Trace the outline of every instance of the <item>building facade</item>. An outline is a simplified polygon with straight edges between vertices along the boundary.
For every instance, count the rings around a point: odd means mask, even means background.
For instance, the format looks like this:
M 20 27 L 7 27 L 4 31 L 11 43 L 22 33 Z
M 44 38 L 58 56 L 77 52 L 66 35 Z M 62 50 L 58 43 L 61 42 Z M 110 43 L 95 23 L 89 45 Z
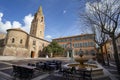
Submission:
M 120 60 L 120 34 L 116 41 L 117 45 L 118 55 Z
M 114 55 L 113 57 L 114 53 L 113 55 L 113 49 L 112 40 L 108 40 L 103 46 L 103 54 L 105 59 L 107 59 L 107 57 L 112 60 L 113 58 L 114 60 Z
M 30 57 L 35 58 L 39 57 L 40 53 L 44 47 L 48 45 L 50 42 L 46 40 L 44 40 L 44 28 L 45 30 L 44 16 L 42 10 L 41 6 L 36 13 L 35 12 L 34 19 L 32 21 L 31 25 L 30 34 L 26 33 L 26 32 L 19 28 L 15 28 L 9 29 L 8 28 L 7 33 L 4 38 L 1 34 L 0 43 L 2 43 L 0 47 L 0 55 L 6 56 L 10 56 L 25 57 Z
M 112 40 L 108 40 L 103 46 L 103 53 L 106 53 L 104 55 L 105 57 L 108 56 L 110 60 L 114 60 L 114 51 L 113 47 Z M 116 40 L 116 44 L 118 52 L 119 60 L 120 58 L 120 34 Z
M 93 56 L 96 52 L 96 45 L 94 41 L 94 36 L 96 35 L 92 34 L 81 34 L 83 35 L 79 35 L 73 36 L 65 37 L 53 39 L 53 41 L 59 42 L 57 43 L 59 44 L 64 48 L 65 48 L 66 51 L 68 51 L 70 52 L 65 54 L 69 57 L 71 57 L 75 55 L 83 53 L 86 54 L 93 54 Z M 72 51 L 74 54 L 71 55 Z

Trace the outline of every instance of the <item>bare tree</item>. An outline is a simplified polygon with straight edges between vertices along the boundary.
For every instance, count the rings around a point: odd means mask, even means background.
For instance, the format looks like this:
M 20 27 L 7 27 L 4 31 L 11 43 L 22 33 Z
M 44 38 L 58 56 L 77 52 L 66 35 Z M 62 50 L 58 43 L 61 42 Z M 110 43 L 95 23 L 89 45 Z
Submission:
M 94 40 L 98 46 L 99 46 L 101 50 L 101 56 L 102 54 L 101 58 L 102 56 L 102 62 L 104 66 L 105 64 L 104 55 L 103 51 L 103 47 L 107 41 L 108 40 L 108 36 L 104 33 L 100 31 L 102 30 L 100 28 L 95 26 L 91 26 L 92 30 L 95 35 L 95 39 Z
M 96 26 L 99 27 L 102 33 L 109 35 L 109 36 L 112 40 L 114 52 L 114 57 L 116 64 L 118 72 L 120 73 L 120 60 L 119 62 L 118 52 L 116 44 L 116 38 L 118 35 L 118 30 L 120 30 L 120 24 L 119 26 L 120 22 L 120 0 L 100 0 L 102 1 L 91 3 L 89 2 L 85 5 L 87 5 L 86 9 L 87 7 L 86 15 L 85 15 L 87 19 L 88 23 L 89 25 L 89 22 L 92 26 Z
M 95 34 L 94 42 L 95 40 L 95 42 L 98 46 L 100 50 L 101 54 L 97 53 L 100 54 L 97 56 L 102 58 L 100 61 L 102 61 L 102 64 L 105 65 L 105 61 L 104 56 L 105 56 L 103 51 L 103 47 L 106 43 L 109 37 L 109 36 L 102 32 L 100 27 L 97 26 L 99 25 L 94 25 L 93 27 L 93 25 L 91 21 L 91 19 L 90 21 L 88 15 L 84 15 L 83 17 L 84 17 L 85 24 L 86 22 L 89 27 L 89 30 L 92 30 L 89 32 L 93 32 L 91 33 Z M 108 59 L 107 62 L 109 63 Z M 102 56 L 100 56 L 100 55 L 101 55 Z

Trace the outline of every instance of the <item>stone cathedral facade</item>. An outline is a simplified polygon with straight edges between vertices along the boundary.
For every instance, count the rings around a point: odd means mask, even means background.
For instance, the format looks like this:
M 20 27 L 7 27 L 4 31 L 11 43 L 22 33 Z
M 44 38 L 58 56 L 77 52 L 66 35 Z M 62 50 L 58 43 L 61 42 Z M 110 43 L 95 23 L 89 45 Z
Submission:
M 40 53 L 44 47 L 48 45 L 50 42 L 46 40 L 44 40 L 44 32 L 45 28 L 44 17 L 42 10 L 42 7 L 40 7 L 36 13 L 35 12 L 34 19 L 32 21 L 31 25 L 30 34 L 29 34 L 21 29 L 19 28 L 15 28 L 9 29 L 7 30 L 7 34 L 5 35 L 1 34 L 0 37 L 0 55 L 7 56 L 25 57 L 29 57 L 36 58 L 40 55 Z

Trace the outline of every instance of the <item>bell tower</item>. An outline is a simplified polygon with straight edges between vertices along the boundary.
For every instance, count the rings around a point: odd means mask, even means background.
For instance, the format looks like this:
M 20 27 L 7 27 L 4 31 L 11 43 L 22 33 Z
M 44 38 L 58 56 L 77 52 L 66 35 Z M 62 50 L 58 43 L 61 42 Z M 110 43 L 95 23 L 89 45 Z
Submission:
M 35 13 L 34 18 L 32 21 L 31 25 L 30 34 L 30 35 L 40 38 L 44 39 L 44 30 L 45 26 L 44 21 L 44 16 L 42 11 L 42 7 L 40 6 L 37 12 Z

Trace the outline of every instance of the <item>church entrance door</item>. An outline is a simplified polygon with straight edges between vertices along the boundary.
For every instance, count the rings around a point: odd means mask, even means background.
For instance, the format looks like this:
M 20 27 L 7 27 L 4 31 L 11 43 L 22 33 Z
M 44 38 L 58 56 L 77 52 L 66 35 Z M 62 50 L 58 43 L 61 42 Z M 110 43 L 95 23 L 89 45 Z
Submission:
M 34 58 L 35 54 L 35 52 L 33 51 L 31 51 L 31 58 Z

